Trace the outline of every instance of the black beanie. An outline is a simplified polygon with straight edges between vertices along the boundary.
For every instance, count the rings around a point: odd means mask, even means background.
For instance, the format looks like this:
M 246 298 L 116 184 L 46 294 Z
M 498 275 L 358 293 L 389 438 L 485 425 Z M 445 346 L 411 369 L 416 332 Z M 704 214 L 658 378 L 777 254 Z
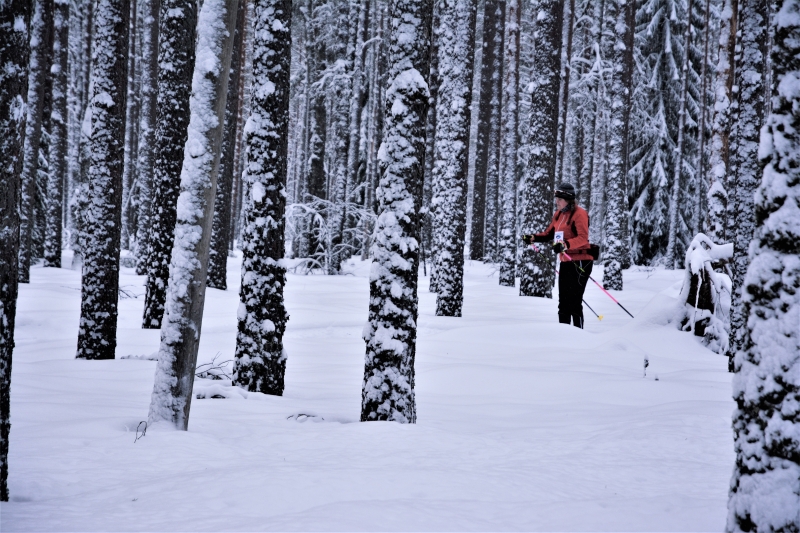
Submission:
M 575 200 L 575 189 L 573 185 L 569 183 L 560 183 L 556 188 L 555 193 L 555 197 L 564 199 L 571 202 Z

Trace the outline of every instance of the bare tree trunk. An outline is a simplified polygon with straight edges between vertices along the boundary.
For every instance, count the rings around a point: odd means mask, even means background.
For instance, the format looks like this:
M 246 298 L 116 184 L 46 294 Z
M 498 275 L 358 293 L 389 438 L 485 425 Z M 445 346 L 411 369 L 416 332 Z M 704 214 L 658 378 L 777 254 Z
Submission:
M 137 0 L 130 0 L 130 10 L 129 39 L 127 97 L 125 140 L 125 161 L 123 175 L 123 200 L 121 217 L 121 247 L 126 250 L 130 249 L 131 237 L 135 235 L 135 228 L 133 224 L 134 217 L 132 211 L 134 188 L 137 181 L 136 173 L 139 115 L 139 89 L 140 77 L 136 71 L 141 67 L 137 48 L 138 19 Z
M 500 152 L 503 97 L 502 85 L 504 72 L 504 53 L 506 0 L 497 0 L 496 7 L 493 17 L 496 27 L 495 31 L 491 94 L 490 107 L 490 124 L 489 131 L 486 179 L 486 208 L 484 235 L 484 258 L 495 263 L 500 260 L 499 239 L 499 231 L 501 216 L 500 193 L 501 188 L 500 173 Z
M 19 208 L 26 113 L 22 112 L 27 93 L 28 71 L 28 62 L 30 50 L 30 24 L 32 12 L 32 2 L 0 2 L 0 501 L 7 502 L 9 498 L 7 479 L 10 426 L 10 392 L 18 284 L 20 221 Z
M 219 171 L 229 73 L 239 0 L 204 0 L 198 19 L 197 53 L 203 60 L 196 63 L 192 81 L 192 93 L 190 103 L 191 116 L 188 128 L 188 137 L 181 173 L 181 183 L 174 242 L 171 256 L 169 284 L 153 393 L 148 417 L 150 422 L 166 422 L 187 431 L 202 323 L 217 176 Z

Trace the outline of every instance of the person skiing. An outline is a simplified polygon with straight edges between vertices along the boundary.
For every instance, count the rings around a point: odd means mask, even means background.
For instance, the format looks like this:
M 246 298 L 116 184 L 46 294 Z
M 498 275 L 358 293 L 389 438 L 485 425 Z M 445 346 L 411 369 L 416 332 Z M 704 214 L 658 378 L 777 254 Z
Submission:
M 589 229 L 589 218 L 586 210 L 575 204 L 575 189 L 570 183 L 561 183 L 555 191 L 556 210 L 551 222 L 545 231 L 531 235 L 523 235 L 522 240 L 527 245 L 552 241 L 553 251 L 560 256 L 560 264 L 558 280 L 559 296 L 558 316 L 560 323 L 571 324 L 582 329 L 584 323 L 582 299 L 592 269 L 594 256 L 590 254 Z

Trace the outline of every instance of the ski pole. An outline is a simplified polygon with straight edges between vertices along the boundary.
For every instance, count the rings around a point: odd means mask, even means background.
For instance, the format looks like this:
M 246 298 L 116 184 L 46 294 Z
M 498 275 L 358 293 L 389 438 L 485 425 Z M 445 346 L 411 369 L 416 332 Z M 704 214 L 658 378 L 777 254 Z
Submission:
M 603 319 L 604 315 L 600 315 L 595 311 L 593 309 L 583 298 L 582 300 L 583 304 L 593 312 L 599 321 Z M 535 244 L 531 243 L 531 246 L 533 250 L 546 259 L 547 258 L 539 249 Z M 558 270 L 556 267 L 555 271 L 556 275 L 560 275 Z
M 603 287 L 596 280 L 590 276 L 588 276 L 590 280 L 594 282 L 598 287 L 632 318 L 634 317 L 626 308 Z M 574 262 L 570 256 L 566 252 L 562 252 L 567 259 Z M 582 267 L 576 264 L 576 266 L 581 272 L 585 273 Z

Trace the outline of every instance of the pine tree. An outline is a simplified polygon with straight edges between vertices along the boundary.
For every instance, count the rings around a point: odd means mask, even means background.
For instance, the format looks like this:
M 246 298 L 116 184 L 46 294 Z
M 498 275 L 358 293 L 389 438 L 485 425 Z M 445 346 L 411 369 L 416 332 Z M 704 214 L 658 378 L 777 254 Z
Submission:
M 20 219 L 18 209 L 20 195 L 26 113 L 24 109 L 27 92 L 28 60 L 30 48 L 29 29 L 33 2 L 28 1 L 0 2 L 0 501 L 8 501 L 9 494 L 7 482 L 10 423 L 10 392 L 15 320 L 18 289 L 18 264 Z
M 149 253 L 149 246 L 152 203 L 155 135 L 156 127 L 158 87 L 159 21 L 160 0 L 139 0 L 143 16 L 139 22 L 141 39 L 139 44 L 140 58 L 139 84 L 140 90 L 139 101 L 140 105 L 138 135 L 139 133 L 136 167 L 136 173 L 138 178 L 137 227 L 135 239 L 136 274 L 146 275 Z
M 125 0 L 99 0 L 95 6 L 93 25 L 92 91 L 90 103 L 91 130 L 87 212 L 84 216 L 81 309 L 78 340 L 77 357 L 85 359 L 113 359 L 115 355 L 118 302 L 120 248 L 120 228 L 124 147 L 120 140 L 124 138 L 126 92 L 129 2 Z
M 30 269 L 33 250 L 34 217 L 36 196 L 36 185 L 39 168 L 39 162 L 47 78 L 50 70 L 52 55 L 50 50 L 53 19 L 53 0 L 35 0 L 33 16 L 31 23 L 28 92 L 26 102 L 27 112 L 21 192 L 20 217 L 19 282 L 30 283 Z
M 742 305 L 743 298 L 742 283 L 748 264 L 748 250 L 755 231 L 756 211 L 754 196 L 761 177 L 761 167 L 758 157 L 760 131 L 765 119 L 766 97 L 765 87 L 769 10 L 769 0 L 740 0 L 738 15 L 738 33 L 741 37 L 738 46 L 740 51 L 736 60 L 736 84 L 738 88 L 738 112 L 736 117 L 737 125 L 732 141 L 731 161 L 736 173 L 728 178 L 728 239 L 734 243 L 734 256 L 731 265 L 733 288 L 731 312 L 731 334 L 730 339 L 731 355 L 741 349 L 741 335 L 745 326 L 746 318 Z
M 233 382 L 252 391 L 278 395 L 283 394 L 286 356 L 283 346 L 283 336 L 288 318 L 284 303 L 285 267 L 279 262 L 284 255 L 284 220 L 288 146 L 291 43 L 291 0 L 255 0 L 254 4 L 253 83 L 251 113 L 245 134 L 246 156 L 246 171 L 243 178 L 247 183 L 249 192 L 244 200 L 244 226 L 242 230 L 243 264 Z M 270 87 L 268 92 L 259 87 Z
M 475 4 L 454 0 L 437 0 L 435 9 L 439 9 L 438 54 L 438 67 L 439 85 L 436 106 L 435 159 L 432 176 L 432 203 L 435 207 L 433 225 L 435 271 L 437 275 L 437 316 L 460 316 L 463 299 L 463 269 L 466 223 L 466 204 L 471 100 L 472 96 L 476 9 Z
M 755 195 L 755 233 L 750 249 L 751 260 L 743 284 L 744 314 L 747 318 L 742 344 L 734 359 L 733 395 L 737 405 L 733 418 L 736 459 L 729 497 L 727 531 L 759 531 L 792 532 L 800 530 L 800 371 L 800 330 L 798 326 L 800 311 L 800 260 L 800 229 L 797 222 L 800 205 L 800 169 L 797 163 L 800 152 L 799 123 L 796 110 L 800 104 L 800 91 L 796 80 L 800 77 L 800 3 L 796 0 L 776 1 L 771 26 L 774 37 L 771 60 L 772 110 L 763 132 L 760 155 L 766 162 L 762 180 Z M 748 41 L 754 45 L 760 32 L 746 21 L 759 12 L 765 2 L 743 2 L 741 13 L 744 65 L 747 70 Z
M 604 237 L 604 285 L 606 289 L 623 290 L 622 270 L 628 248 L 624 231 L 628 224 L 628 218 L 625 180 L 629 118 L 629 92 L 632 70 L 633 50 L 625 44 L 631 41 L 629 34 L 634 30 L 630 24 L 629 12 L 631 0 L 607 0 L 606 7 L 608 20 L 613 22 L 613 27 L 610 63 L 613 69 L 610 96 L 610 124 L 608 170 L 606 189 L 606 207 Z
M 228 80 L 239 0 L 204 0 L 198 19 L 197 54 L 203 60 L 196 63 L 193 75 L 187 140 L 181 172 L 181 180 L 174 240 L 169 271 L 169 280 L 154 387 L 148 419 L 150 423 L 163 421 L 173 424 L 179 429 L 186 430 L 188 426 L 197 356 L 201 332 L 216 184 L 219 168 Z
M 136 173 L 136 165 L 138 157 L 138 130 L 140 105 L 139 98 L 140 86 L 140 55 L 137 50 L 139 40 L 138 35 L 139 18 L 138 0 L 130 0 L 128 70 L 124 148 L 125 160 L 123 170 L 123 183 L 121 223 L 121 247 L 126 250 L 131 250 L 132 239 L 136 232 L 135 227 L 136 219 L 134 211 L 137 193 L 136 189 L 138 180 Z
M 529 90 L 531 97 L 529 139 L 530 152 L 521 199 L 523 212 L 521 234 L 531 234 L 546 228 L 551 217 L 552 198 L 554 194 L 558 135 L 559 91 L 561 64 L 563 17 L 563 4 L 556 0 L 538 0 L 531 3 L 531 11 L 536 17 L 533 66 Z M 536 253 L 529 247 L 524 247 L 520 265 L 520 296 L 530 296 L 551 297 L 554 280 L 555 265 L 553 259 Z
M 502 119 L 500 145 L 499 209 L 501 210 L 499 240 L 500 266 L 499 285 L 515 286 L 517 241 L 516 236 L 516 209 L 518 126 L 520 38 L 521 7 L 518 0 L 507 0 L 505 7 L 504 64 L 502 87 Z
M 52 83 L 52 97 L 50 121 L 49 160 L 49 173 L 47 185 L 47 206 L 44 266 L 61 268 L 61 260 L 63 217 L 63 194 L 67 173 L 68 126 L 67 101 L 68 49 L 69 23 L 69 0 L 55 0 L 54 5 L 53 40 L 51 77 Z
M 386 130 L 382 150 L 382 175 L 377 193 L 380 209 L 373 247 L 374 261 L 370 277 L 369 321 L 364 329 L 366 353 L 362 398 L 361 421 L 389 420 L 407 423 L 416 423 L 414 383 L 415 379 L 416 325 L 418 314 L 417 275 L 419 263 L 420 211 L 422 200 L 422 184 L 425 148 L 425 128 L 429 94 L 428 88 L 431 3 L 426 0 L 389 0 L 390 27 L 389 82 L 385 103 Z
M 225 290 L 227 286 L 227 264 L 228 250 L 231 238 L 232 184 L 233 186 L 236 158 L 236 144 L 241 103 L 239 96 L 239 86 L 242 81 L 241 71 L 242 67 L 241 62 L 246 6 L 245 2 L 239 1 L 228 85 L 228 93 L 226 103 L 225 122 L 219 175 L 217 181 L 217 190 L 214 208 L 214 216 L 209 256 L 208 277 L 208 287 Z
M 492 80 L 489 118 L 490 122 L 488 137 L 486 183 L 486 218 L 484 232 L 484 255 L 485 259 L 495 262 L 499 261 L 499 223 L 501 214 L 500 193 L 500 151 L 503 97 L 502 84 L 504 77 L 505 24 L 506 10 L 506 0 L 497 0 L 496 8 L 492 17 L 495 23 L 493 64 L 492 69 Z
M 169 272 L 170 253 L 172 249 L 176 215 L 176 208 L 180 185 L 180 177 L 189 120 L 189 92 L 187 88 L 191 86 L 195 59 L 195 47 L 197 20 L 197 3 L 193 0 L 161 0 L 158 63 L 158 92 L 151 209 L 146 290 L 142 328 L 157 329 L 161 327 Z

